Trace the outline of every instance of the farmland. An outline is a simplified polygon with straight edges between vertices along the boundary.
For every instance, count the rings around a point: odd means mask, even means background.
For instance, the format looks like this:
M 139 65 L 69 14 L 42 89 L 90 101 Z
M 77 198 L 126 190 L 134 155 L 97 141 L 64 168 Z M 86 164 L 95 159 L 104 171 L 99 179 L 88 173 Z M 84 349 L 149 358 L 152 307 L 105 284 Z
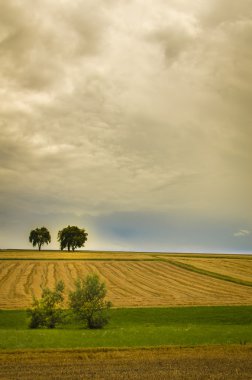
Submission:
M 28 259 L 33 260 L 92 260 L 132 260 L 153 259 L 153 254 L 149 253 L 132 252 L 100 251 L 76 251 L 72 252 L 62 251 L 45 251 L 23 250 L 0 250 L 0 260 L 9 259 L 17 259 L 24 260 Z
M 48 251 L 0 251 L 0 378 L 41 379 L 45 378 L 64 379 L 76 378 L 97 379 L 154 379 L 159 378 L 186 379 L 251 379 L 252 309 L 252 256 L 226 255 L 199 255 L 117 252 L 77 252 L 73 253 Z M 33 296 L 40 297 L 42 287 L 47 286 L 52 288 L 58 279 L 62 279 L 66 286 L 66 293 L 73 288 L 75 279 L 96 272 L 107 285 L 108 297 L 116 308 L 111 310 L 111 321 L 103 330 L 87 330 L 76 324 L 63 324 L 52 330 L 39 329 L 33 330 L 27 328 L 28 323 L 25 308 L 31 305 Z
M 27 325 L 26 313 L 22 310 L 1 310 L 0 316 L 0 379 L 6 379 L 81 379 L 164 379 L 168 378 L 177 379 L 250 379 L 252 371 L 252 306 L 225 306 L 221 307 L 151 308 L 111 309 L 111 323 L 102 330 L 86 330 L 77 325 L 64 326 L 51 330 L 28 330 Z
M 247 281 L 252 283 L 252 261 L 250 257 L 234 258 L 230 258 L 232 257 L 226 258 L 222 257 L 218 259 L 214 258 L 195 258 L 187 257 L 189 258 L 181 257 L 177 257 L 176 262 L 188 264 L 200 269 L 214 272 L 220 274 L 224 276 L 230 276 L 240 280 Z
M 101 350 L 81 350 L 67 351 L 63 350 L 47 351 L 26 351 L 0 352 L 0 378 L 5 379 L 19 379 L 23 380 L 42 379 L 114 379 L 118 380 L 127 379 L 138 380 L 147 379 L 151 380 L 158 379 L 207 379 L 214 380 L 221 379 L 225 380 L 250 379 L 252 371 L 251 348 L 244 346 L 208 346 L 210 347 L 180 348 L 133 349 L 116 350 L 112 349 Z
M 20 251 L 1 251 L 0 256 L 0 286 L 1 290 L 0 309 L 16 309 L 30 307 L 33 296 L 39 297 L 41 293 L 41 286 L 53 287 L 57 280 L 62 279 L 66 286 L 66 293 L 73 288 L 75 279 L 91 273 L 97 273 L 107 286 L 109 298 L 115 307 L 140 307 L 171 306 L 210 305 L 252 305 L 252 286 L 245 286 L 252 277 L 252 263 L 251 256 L 228 256 L 208 257 L 198 256 L 147 254 L 142 253 L 100 252 L 84 252 L 76 253 Z M 229 275 L 229 282 L 224 278 L 214 278 L 220 274 Z M 173 264 L 185 264 L 189 267 L 180 267 Z M 194 268 L 199 269 L 202 273 L 195 272 Z

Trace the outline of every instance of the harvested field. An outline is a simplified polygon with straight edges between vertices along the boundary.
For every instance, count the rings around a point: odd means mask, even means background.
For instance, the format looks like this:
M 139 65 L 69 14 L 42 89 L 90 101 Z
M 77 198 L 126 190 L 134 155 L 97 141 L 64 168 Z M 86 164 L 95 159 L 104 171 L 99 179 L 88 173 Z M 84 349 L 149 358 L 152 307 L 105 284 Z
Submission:
M 74 280 L 79 276 L 84 276 L 90 273 L 98 273 L 102 280 L 106 282 L 108 290 L 108 297 L 116 307 L 145 306 L 205 305 L 252 305 L 252 288 L 192 272 L 185 269 L 176 267 L 164 261 L 76 261 L 68 260 L 64 261 L 14 260 L 0 260 L 0 308 L 11 309 L 27 307 L 31 305 L 33 295 L 39 297 L 41 293 L 41 286 L 54 286 L 56 280 L 62 279 L 66 286 L 66 292 L 73 288 Z
M 87 250 L 70 252 L 57 250 L 40 250 L 42 251 L 34 250 L 6 250 L 0 249 L 0 259 L 19 259 L 44 260 L 42 259 L 51 260 L 74 260 L 98 260 L 102 259 L 107 260 L 129 260 L 127 259 L 136 260 L 158 260 L 167 258 L 168 259 L 182 259 L 186 258 L 193 259 L 204 259 L 208 258 L 213 259 L 221 259 L 252 260 L 252 254 L 248 255 L 230 254 L 218 254 L 184 253 L 164 253 L 160 254 L 160 252 L 144 252 L 122 251 L 89 251 Z
M 28 259 L 35 260 L 94 260 L 136 260 L 153 259 L 153 254 L 145 253 L 130 252 L 102 251 L 77 251 L 73 252 L 61 251 L 51 251 L 15 250 L 0 250 L 0 259 L 17 259 L 24 260 Z
M 252 351 L 251 347 L 233 346 L 182 348 L 165 348 L 125 350 L 105 350 L 43 351 L 28 351 L 0 352 L 0 379 L 7 379 L 88 379 L 155 379 L 208 379 L 212 380 L 216 379 L 229 380 L 240 379 L 244 380 L 251 379 L 252 371 Z
M 233 259 L 217 258 L 218 259 L 212 258 L 182 258 L 178 257 L 180 258 L 176 258 L 176 262 L 179 262 L 187 264 L 192 265 L 197 268 L 217 273 L 226 276 L 228 276 L 246 281 L 252 282 L 252 260 L 248 258 Z

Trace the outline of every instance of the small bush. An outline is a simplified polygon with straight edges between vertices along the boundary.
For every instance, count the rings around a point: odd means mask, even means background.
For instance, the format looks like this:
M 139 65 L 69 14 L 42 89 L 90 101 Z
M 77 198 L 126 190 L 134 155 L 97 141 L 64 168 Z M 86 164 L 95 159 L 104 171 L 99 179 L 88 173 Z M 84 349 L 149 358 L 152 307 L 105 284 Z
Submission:
M 105 283 L 100 282 L 99 277 L 95 274 L 89 275 L 83 279 L 77 279 L 75 286 L 75 290 L 69 293 L 70 307 L 77 318 L 85 324 L 88 328 L 93 329 L 101 328 L 107 324 L 109 320 L 109 316 L 108 312 L 111 306 L 112 306 L 111 302 L 104 300 L 106 293 L 106 288 Z
M 42 288 L 42 295 L 40 300 L 34 298 L 33 301 L 32 308 L 27 310 L 27 313 L 30 318 L 29 327 L 32 328 L 54 328 L 56 324 L 62 321 L 63 312 L 60 306 L 64 299 L 63 295 L 64 287 L 64 283 L 60 280 L 55 286 L 54 292 L 48 288 Z

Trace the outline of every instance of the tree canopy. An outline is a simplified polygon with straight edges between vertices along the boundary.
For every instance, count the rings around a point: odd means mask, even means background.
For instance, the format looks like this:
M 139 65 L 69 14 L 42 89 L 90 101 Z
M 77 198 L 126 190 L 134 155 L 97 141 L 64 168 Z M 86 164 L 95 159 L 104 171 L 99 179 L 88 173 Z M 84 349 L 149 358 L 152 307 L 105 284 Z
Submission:
M 81 229 L 76 226 L 68 226 L 58 232 L 58 241 L 60 242 L 60 246 L 61 250 L 67 248 L 69 252 L 71 249 L 73 252 L 76 248 L 80 248 L 83 247 L 87 239 L 88 233 L 84 230 L 86 229 Z
M 36 229 L 31 231 L 29 237 L 29 241 L 33 244 L 34 248 L 37 244 L 39 250 L 41 250 L 42 245 L 47 244 L 51 242 L 51 237 L 49 232 L 47 228 L 46 227 L 42 227 L 40 228 L 36 228 Z

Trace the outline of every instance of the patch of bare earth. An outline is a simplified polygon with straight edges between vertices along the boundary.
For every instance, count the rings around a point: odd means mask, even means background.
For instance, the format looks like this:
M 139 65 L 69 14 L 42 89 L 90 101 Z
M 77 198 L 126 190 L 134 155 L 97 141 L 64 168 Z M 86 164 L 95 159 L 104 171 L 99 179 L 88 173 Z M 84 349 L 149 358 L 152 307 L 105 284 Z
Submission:
M 138 349 L 124 350 L 103 350 L 39 351 L 0 352 L 0 379 L 6 379 L 10 380 L 19 379 L 29 380 L 34 379 L 116 379 L 152 380 L 161 379 L 191 379 L 230 380 L 239 379 L 244 380 L 252 378 L 252 346 L 216 346 L 214 347 L 173 348 Z

